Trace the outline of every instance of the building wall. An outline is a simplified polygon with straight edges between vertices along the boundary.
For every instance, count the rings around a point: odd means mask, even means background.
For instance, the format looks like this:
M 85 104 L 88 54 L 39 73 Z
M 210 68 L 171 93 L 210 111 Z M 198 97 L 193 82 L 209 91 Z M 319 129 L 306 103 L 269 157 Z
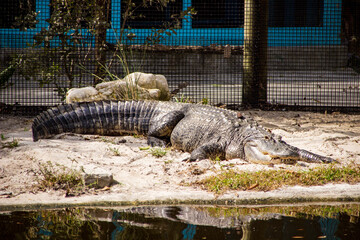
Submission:
M 285 0 L 288 11 L 284 10 L 283 19 L 280 27 L 272 27 L 272 25 L 280 24 L 270 20 L 269 34 L 268 38 L 269 46 L 316 46 L 341 45 L 340 35 L 341 31 L 341 12 L 342 0 L 323 0 L 321 26 L 296 26 L 295 22 L 291 9 L 296 7 L 295 0 Z M 207 46 L 212 44 L 227 45 L 227 44 L 236 46 L 243 45 L 243 26 L 236 27 L 194 28 L 192 22 L 192 18 L 188 18 L 182 21 L 181 29 L 176 29 L 176 35 L 167 36 L 159 43 L 167 45 Z M 0 28 L 0 48 L 25 48 L 28 44 L 33 42 L 33 36 L 40 32 L 41 28 L 49 27 L 46 21 L 50 16 L 50 0 L 36 0 L 36 11 L 39 12 L 38 18 L 39 22 L 34 29 L 29 29 L 26 31 L 22 31 L 12 28 Z M 121 0 L 112 0 L 111 21 L 112 28 L 108 29 L 107 38 L 108 42 L 115 44 L 119 36 L 118 29 L 122 27 L 121 16 Z M 148 36 L 154 31 L 150 28 L 139 28 L 130 30 L 135 34 L 136 38 L 132 40 L 132 44 L 143 44 L 147 36 Z M 191 0 L 182 0 L 182 9 L 185 10 L 192 5 Z M 269 13 L 270 17 L 277 14 L 270 2 Z M 307 6 L 307 16 L 312 16 L 311 7 Z M 310 17 L 306 17 L 308 24 L 315 21 Z M 232 2 L 230 0 L 224 1 L 228 4 Z M 312 1 L 307 0 L 307 3 Z

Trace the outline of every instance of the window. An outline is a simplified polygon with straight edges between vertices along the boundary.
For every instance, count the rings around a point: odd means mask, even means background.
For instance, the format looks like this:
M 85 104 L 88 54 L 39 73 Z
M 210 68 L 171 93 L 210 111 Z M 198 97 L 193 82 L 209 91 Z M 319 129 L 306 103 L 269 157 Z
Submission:
M 36 1 L 34 0 L 1 0 L 0 9 L 0 28 L 16 28 L 20 27 L 19 24 L 21 22 L 20 19 L 24 19 L 26 18 L 24 17 L 30 13 L 35 12 L 36 8 Z M 30 23 L 23 27 L 31 28 L 29 27 L 35 27 L 35 26 L 34 22 Z
M 133 6 L 129 8 L 127 0 L 122 0 L 121 5 L 122 21 L 124 21 L 124 17 L 128 8 L 128 13 L 132 15 L 127 18 L 125 23 L 125 27 L 136 28 L 160 28 L 166 23 L 172 23 L 172 16 L 175 14 L 179 14 L 182 10 L 182 0 L 170 1 L 169 2 L 166 7 L 161 6 L 160 4 L 155 1 L 151 4 L 148 2 L 145 6 L 143 0 L 132 0 Z M 180 25 L 176 27 L 181 27 Z
M 322 26 L 323 22 L 323 10 L 324 0 L 269 0 L 269 26 L 272 27 L 317 27 Z
M 323 10 L 324 0 L 269 0 L 269 27 L 311 27 L 322 26 L 323 22 Z M 192 5 L 198 13 L 193 17 L 192 28 L 234 28 L 243 27 L 244 21 L 244 0 L 192 0 Z
M 219 0 L 215 1 L 211 0 L 192 0 L 192 5 L 197 12 L 192 21 L 192 28 L 236 28 L 243 27 L 243 22 L 244 1 L 224 0 Z

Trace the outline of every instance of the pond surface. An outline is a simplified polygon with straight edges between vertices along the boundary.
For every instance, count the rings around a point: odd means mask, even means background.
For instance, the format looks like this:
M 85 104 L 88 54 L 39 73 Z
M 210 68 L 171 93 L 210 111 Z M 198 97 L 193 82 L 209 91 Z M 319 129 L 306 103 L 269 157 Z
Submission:
M 343 205 L 274 206 L 233 207 L 217 206 L 152 206 L 108 208 L 91 207 L 51 209 L 24 211 L 0 211 L 0 239 L 130 239 L 175 239 L 191 240 L 196 239 L 252 239 L 256 240 L 269 239 L 329 239 L 333 240 L 346 239 L 360 239 L 360 204 L 347 204 Z

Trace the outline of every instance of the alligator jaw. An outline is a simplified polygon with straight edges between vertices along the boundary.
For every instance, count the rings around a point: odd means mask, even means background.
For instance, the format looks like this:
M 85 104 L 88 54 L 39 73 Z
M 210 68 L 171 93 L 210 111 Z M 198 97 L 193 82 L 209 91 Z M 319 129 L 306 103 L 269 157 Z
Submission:
M 299 156 L 297 152 L 292 149 L 287 147 L 287 144 L 281 141 L 276 140 L 272 138 L 252 138 L 246 142 L 244 147 L 245 159 L 249 161 L 249 162 L 265 164 L 281 163 L 285 163 L 292 164 L 299 160 Z
M 265 164 L 280 163 L 293 164 L 299 161 L 303 161 L 313 163 L 336 163 L 337 161 L 333 159 L 319 155 L 313 153 L 305 150 L 294 147 L 281 140 L 276 140 L 272 138 L 254 138 L 245 143 L 244 149 L 245 158 L 250 162 Z
M 253 163 L 266 165 L 283 163 L 288 164 L 294 164 L 300 159 L 296 156 L 290 155 L 286 156 L 282 156 L 269 154 L 269 153 L 264 151 L 260 151 L 256 146 L 249 145 L 245 145 L 245 148 L 244 148 L 246 160 Z

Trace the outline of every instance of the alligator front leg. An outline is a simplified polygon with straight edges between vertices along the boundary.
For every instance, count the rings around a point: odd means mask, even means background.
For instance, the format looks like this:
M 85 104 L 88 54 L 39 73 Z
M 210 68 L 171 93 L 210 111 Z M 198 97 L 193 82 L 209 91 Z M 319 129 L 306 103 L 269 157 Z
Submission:
M 164 148 L 168 146 L 170 143 L 170 141 L 168 137 L 158 137 L 148 136 L 147 139 L 147 144 L 152 147 L 160 147 Z
M 220 157 L 218 158 L 223 159 L 225 158 L 225 153 L 224 148 L 221 144 L 217 143 L 208 143 L 210 144 L 203 145 L 195 149 L 191 152 L 190 161 L 202 160 L 204 159 Z
M 180 120 L 184 118 L 184 113 L 181 111 L 173 111 L 157 119 L 153 119 L 150 123 L 150 125 L 148 133 L 148 145 L 153 146 L 158 146 L 163 147 L 167 146 L 170 142 L 170 137 L 171 133 Z

